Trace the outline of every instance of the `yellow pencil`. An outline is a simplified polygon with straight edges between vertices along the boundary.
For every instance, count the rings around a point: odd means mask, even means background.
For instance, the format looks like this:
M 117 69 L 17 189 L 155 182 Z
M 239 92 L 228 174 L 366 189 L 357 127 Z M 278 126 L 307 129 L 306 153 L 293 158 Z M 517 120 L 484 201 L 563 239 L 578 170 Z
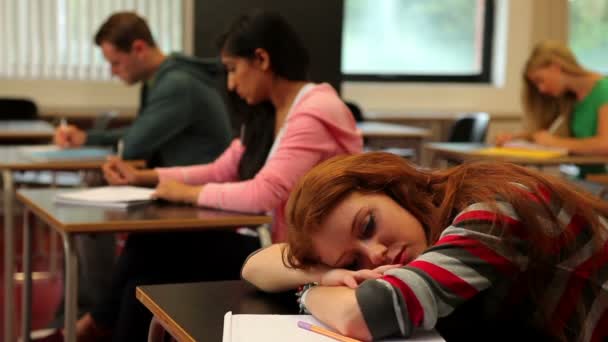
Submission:
M 318 326 L 302 321 L 298 321 L 298 327 L 332 338 L 339 341 L 348 342 L 362 342 L 359 340 L 355 339 L 345 336 L 339 334 Z

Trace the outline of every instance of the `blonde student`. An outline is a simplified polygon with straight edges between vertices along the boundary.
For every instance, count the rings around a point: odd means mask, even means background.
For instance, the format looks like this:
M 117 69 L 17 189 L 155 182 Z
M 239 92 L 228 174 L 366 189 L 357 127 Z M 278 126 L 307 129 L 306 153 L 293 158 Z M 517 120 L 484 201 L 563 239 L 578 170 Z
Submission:
M 300 306 L 321 321 L 343 334 L 366 341 L 391 336 L 409 336 L 417 329 L 436 329 L 448 340 L 490 341 L 523 338 L 538 340 L 603 341 L 608 335 L 608 293 L 604 286 L 608 279 L 607 204 L 588 194 L 580 192 L 564 181 L 513 164 L 477 162 L 442 170 L 420 169 L 396 156 L 384 152 L 333 158 L 315 167 L 295 187 L 288 202 L 287 215 L 289 230 L 288 243 L 273 245 L 250 256 L 241 271 L 244 278 L 264 291 L 280 291 L 302 287 Z
M 535 47 L 525 66 L 523 74 L 524 85 L 522 99 L 528 127 L 525 132 L 500 134 L 495 142 L 500 145 L 517 138 L 524 138 L 545 146 L 564 148 L 575 154 L 608 154 L 608 79 L 601 74 L 587 69 L 580 65 L 572 51 L 562 43 L 551 41 L 543 41 Z M 590 173 L 605 172 L 604 166 L 592 166 L 581 170 L 583 174 Z

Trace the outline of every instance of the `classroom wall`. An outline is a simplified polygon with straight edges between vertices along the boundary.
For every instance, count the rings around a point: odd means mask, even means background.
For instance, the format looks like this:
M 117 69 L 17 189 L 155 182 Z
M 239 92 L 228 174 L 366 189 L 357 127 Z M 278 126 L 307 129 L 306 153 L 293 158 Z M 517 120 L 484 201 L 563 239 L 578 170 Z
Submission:
M 497 46 L 498 60 L 504 62 L 504 73 L 496 84 L 489 85 L 437 84 L 403 83 L 399 84 L 363 83 L 345 82 L 342 88 L 344 97 L 356 100 L 368 111 L 381 111 L 385 115 L 402 115 L 414 111 L 452 111 L 485 110 L 497 116 L 510 116 L 519 115 L 520 69 L 532 45 L 539 35 L 538 28 L 560 1 L 567 4 L 567 0 L 497 0 L 497 9 L 500 14 L 497 20 Z M 133 114 L 137 105 L 138 91 L 137 87 L 127 87 L 117 82 L 48 81 L 32 80 L 0 80 L 0 96 L 26 96 L 34 98 L 45 113 L 95 113 L 103 110 L 116 109 Z

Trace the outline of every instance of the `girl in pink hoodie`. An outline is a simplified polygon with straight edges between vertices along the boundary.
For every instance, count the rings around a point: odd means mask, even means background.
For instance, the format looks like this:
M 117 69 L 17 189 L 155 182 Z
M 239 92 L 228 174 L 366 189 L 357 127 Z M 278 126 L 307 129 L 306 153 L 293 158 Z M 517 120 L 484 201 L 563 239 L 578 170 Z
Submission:
M 273 13 L 255 12 L 238 19 L 221 40 L 222 61 L 227 71 L 227 89 L 240 98 L 243 122 L 240 138 L 234 140 L 226 151 L 214 163 L 187 167 L 163 168 L 151 170 L 136 170 L 118 159 L 112 159 L 103 167 L 104 175 L 110 184 L 156 185 L 156 197 L 172 201 L 219 209 L 257 213 L 269 213 L 273 215 L 272 237 L 275 242 L 284 241 L 286 233 L 284 207 L 290 192 L 299 178 L 320 162 L 337 155 L 357 153 L 362 150 L 362 140 L 352 115 L 333 88 L 327 84 L 314 84 L 307 81 L 308 67 L 308 54 L 296 33 L 281 16 Z M 114 341 L 134 341 L 145 340 L 151 315 L 135 298 L 135 286 L 143 284 L 214 280 L 239 278 L 241 265 L 249 254 L 259 247 L 257 240 L 231 231 L 220 230 L 201 232 L 172 232 L 153 234 L 134 234 L 129 236 L 117 265 L 111 290 L 93 310 L 77 323 L 77 336 L 84 337 L 110 331 Z M 179 267 L 193 261 L 198 267 Z

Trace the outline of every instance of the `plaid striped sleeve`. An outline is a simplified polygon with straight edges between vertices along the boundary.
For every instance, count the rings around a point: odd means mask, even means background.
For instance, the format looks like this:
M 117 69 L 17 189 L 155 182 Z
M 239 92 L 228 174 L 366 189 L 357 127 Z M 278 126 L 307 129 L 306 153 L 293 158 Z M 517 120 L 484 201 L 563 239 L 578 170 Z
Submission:
M 496 211 L 483 204 L 474 204 L 459 214 L 449 227 L 445 229 L 438 241 L 412 262 L 402 268 L 388 270 L 382 278 L 363 282 L 356 291 L 357 300 L 369 329 L 375 339 L 395 335 L 410 336 L 414 329 L 421 328 L 429 330 L 434 328 L 438 318 L 449 315 L 457 306 L 491 286 L 495 282 L 519 272 L 525 268 L 528 260 L 522 255 L 515 255 L 513 250 L 506 247 L 501 238 L 502 226 L 507 225 L 517 227 L 520 223 L 511 206 L 506 203 L 499 203 Z

